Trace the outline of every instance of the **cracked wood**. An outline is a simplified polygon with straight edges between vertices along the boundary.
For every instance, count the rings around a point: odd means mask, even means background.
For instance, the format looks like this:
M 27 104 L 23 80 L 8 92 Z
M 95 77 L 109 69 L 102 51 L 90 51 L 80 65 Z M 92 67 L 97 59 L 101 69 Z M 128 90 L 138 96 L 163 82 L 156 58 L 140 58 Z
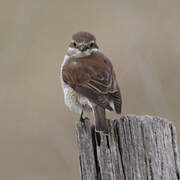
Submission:
M 173 124 L 169 121 L 162 118 L 150 116 L 146 116 L 126 115 L 128 116 L 123 116 L 118 120 L 108 120 L 109 128 L 109 134 L 97 133 L 94 128 L 90 123 L 88 119 L 86 119 L 82 122 L 77 122 L 77 132 L 79 151 L 79 155 L 81 175 L 81 180 L 176 180 L 180 179 L 180 165 L 177 141 L 176 130 Z

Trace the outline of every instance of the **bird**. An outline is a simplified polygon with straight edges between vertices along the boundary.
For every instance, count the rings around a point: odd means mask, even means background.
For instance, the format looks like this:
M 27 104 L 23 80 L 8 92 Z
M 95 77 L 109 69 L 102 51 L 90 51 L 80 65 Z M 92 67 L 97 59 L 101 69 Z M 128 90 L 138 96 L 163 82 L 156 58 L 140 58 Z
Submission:
M 70 43 L 61 66 L 60 76 L 62 88 L 64 93 L 64 101 L 68 108 L 72 111 L 78 112 L 80 114 L 80 121 L 84 121 L 83 113 L 87 114 L 93 111 L 95 128 L 96 132 L 101 132 L 108 133 L 108 126 L 106 118 L 106 110 L 110 111 L 114 111 L 119 114 L 121 113 L 122 105 L 122 99 L 120 90 L 113 67 L 111 62 L 100 50 L 96 42 L 96 39 L 94 35 L 88 32 L 82 31 L 72 34 L 72 39 Z

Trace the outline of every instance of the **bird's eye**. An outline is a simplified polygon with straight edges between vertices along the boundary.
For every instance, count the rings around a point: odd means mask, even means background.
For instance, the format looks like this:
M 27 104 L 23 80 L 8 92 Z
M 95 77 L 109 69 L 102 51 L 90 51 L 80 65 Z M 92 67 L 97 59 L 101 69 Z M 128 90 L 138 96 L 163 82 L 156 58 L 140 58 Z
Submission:
M 78 45 L 74 42 L 73 45 L 75 47 Z
M 92 48 L 94 44 L 95 43 L 90 43 L 90 48 Z

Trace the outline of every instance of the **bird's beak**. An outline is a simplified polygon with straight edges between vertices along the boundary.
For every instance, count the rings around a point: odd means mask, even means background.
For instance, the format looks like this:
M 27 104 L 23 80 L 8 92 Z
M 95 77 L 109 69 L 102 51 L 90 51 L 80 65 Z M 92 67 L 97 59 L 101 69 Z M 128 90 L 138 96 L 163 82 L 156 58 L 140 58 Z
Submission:
M 78 46 L 78 49 L 83 52 L 84 51 L 88 49 L 88 46 L 81 44 L 83 45 Z

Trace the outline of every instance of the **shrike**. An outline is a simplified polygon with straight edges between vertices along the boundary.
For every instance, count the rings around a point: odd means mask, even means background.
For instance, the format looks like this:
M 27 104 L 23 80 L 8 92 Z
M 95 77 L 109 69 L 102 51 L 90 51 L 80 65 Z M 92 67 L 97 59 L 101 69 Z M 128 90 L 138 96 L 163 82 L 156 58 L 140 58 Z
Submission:
M 110 111 L 114 110 L 118 113 L 121 113 L 121 108 L 122 102 L 120 90 L 118 85 L 113 67 L 110 61 L 99 49 L 96 43 L 96 38 L 91 33 L 87 32 L 78 32 L 73 35 L 69 46 L 63 62 L 61 66 L 61 77 L 62 87 L 64 92 L 64 96 L 65 104 L 70 108 L 68 109 L 73 110 L 81 114 L 80 120 L 83 120 L 83 112 L 87 113 L 92 111 L 94 115 L 96 131 L 100 131 L 107 132 L 108 130 L 105 114 L 106 109 Z

